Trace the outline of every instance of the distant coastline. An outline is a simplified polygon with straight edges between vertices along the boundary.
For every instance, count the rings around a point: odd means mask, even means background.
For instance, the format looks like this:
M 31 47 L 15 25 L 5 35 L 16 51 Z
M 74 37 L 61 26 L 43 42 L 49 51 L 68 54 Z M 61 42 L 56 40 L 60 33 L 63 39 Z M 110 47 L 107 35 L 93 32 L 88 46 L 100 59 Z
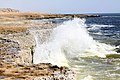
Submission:
M 0 17 L 14 18 L 27 19 L 43 19 L 56 18 L 61 18 L 65 17 L 69 18 L 70 16 L 70 18 L 79 17 L 101 17 L 99 15 L 93 14 L 54 14 L 43 12 L 21 12 L 21 11 L 9 8 L 1 8 L 0 11 Z

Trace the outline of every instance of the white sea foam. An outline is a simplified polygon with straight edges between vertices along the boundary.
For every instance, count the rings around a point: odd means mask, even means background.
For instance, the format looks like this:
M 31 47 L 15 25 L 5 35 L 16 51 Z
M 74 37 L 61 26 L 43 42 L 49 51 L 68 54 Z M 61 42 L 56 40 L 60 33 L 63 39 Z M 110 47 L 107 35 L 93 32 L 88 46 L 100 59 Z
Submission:
M 79 79 L 82 80 L 93 80 L 92 76 L 89 75 L 83 79 Z
M 115 53 L 117 52 L 113 51 L 115 47 L 94 41 L 93 39 L 88 33 L 86 27 L 88 26 L 85 23 L 85 19 L 75 19 L 73 20 L 72 20 L 65 22 L 61 25 L 53 29 L 51 34 L 47 41 L 43 43 L 40 43 L 41 39 L 39 36 L 39 35 L 41 32 L 40 30 L 38 34 L 38 32 L 34 34 L 36 42 L 36 46 L 35 51 L 33 58 L 33 62 L 34 64 L 41 63 L 50 63 L 55 64 L 59 66 L 68 66 L 67 62 L 71 59 L 75 57 L 84 57 L 91 56 L 106 57 L 106 54 L 117 54 Z
M 114 25 L 101 25 L 95 24 L 91 24 L 88 29 L 89 30 L 99 30 L 104 27 L 114 27 Z

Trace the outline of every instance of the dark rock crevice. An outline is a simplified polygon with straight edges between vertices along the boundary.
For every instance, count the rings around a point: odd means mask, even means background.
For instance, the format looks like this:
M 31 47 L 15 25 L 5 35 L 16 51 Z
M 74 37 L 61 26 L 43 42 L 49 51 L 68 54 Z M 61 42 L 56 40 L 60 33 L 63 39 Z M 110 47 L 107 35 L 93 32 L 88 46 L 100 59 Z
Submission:
M 34 46 L 33 46 L 29 49 L 31 49 L 31 53 L 32 59 L 31 63 L 33 64 L 33 58 L 34 50 Z

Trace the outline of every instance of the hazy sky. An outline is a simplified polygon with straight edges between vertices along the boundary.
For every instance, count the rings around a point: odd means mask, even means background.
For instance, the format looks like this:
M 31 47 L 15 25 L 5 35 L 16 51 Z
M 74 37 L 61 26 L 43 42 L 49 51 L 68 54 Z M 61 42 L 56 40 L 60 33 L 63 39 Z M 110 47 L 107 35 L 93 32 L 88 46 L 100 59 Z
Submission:
M 23 11 L 33 11 L 42 12 L 57 13 L 111 13 L 109 12 L 114 13 L 120 13 L 120 0 L 0 0 L 0 8 L 12 8 L 17 9 Z

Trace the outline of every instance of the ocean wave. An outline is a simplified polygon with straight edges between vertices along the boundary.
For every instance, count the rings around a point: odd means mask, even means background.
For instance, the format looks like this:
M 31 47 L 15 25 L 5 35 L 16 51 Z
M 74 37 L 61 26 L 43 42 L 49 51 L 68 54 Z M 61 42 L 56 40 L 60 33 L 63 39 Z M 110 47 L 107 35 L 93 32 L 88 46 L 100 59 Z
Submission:
M 36 43 L 35 52 L 33 56 L 33 62 L 34 64 L 43 63 L 51 63 L 60 66 L 68 66 L 68 63 L 70 59 L 82 57 L 95 56 L 96 56 L 100 57 L 105 58 L 107 54 L 117 54 L 117 52 L 115 52 L 115 49 L 116 47 L 102 43 L 96 42 L 98 41 L 93 40 L 93 37 L 89 35 L 89 31 L 88 33 L 87 28 L 88 27 L 85 23 L 85 19 L 81 19 L 75 18 L 74 20 L 70 20 L 66 22 L 65 21 L 62 25 L 55 27 L 57 28 L 52 29 L 52 30 L 48 39 L 43 43 L 38 42 L 41 41 L 41 36 L 40 38 L 41 31 L 34 34 L 35 39 Z M 107 25 L 91 25 L 99 28 L 109 26 Z

